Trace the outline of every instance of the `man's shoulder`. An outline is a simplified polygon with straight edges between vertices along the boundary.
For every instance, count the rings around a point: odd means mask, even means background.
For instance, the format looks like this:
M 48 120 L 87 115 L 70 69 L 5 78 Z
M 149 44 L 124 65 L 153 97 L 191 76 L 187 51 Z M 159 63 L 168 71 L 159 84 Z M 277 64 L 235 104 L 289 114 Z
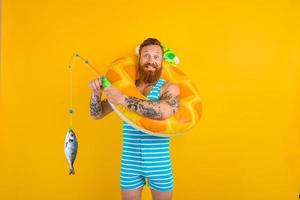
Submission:
M 164 93 L 168 91 L 169 92 L 174 92 L 178 93 L 177 92 L 179 93 L 179 86 L 176 84 L 169 81 L 165 81 L 164 85 L 162 87 L 162 93 Z

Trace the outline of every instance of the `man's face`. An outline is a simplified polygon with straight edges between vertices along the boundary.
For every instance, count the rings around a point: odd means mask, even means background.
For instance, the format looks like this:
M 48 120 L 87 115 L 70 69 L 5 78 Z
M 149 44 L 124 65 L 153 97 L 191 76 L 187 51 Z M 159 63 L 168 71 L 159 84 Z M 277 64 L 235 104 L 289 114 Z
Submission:
M 157 45 L 150 45 L 142 48 L 141 53 L 139 60 L 139 69 L 140 79 L 145 82 L 148 83 L 152 83 L 156 82 L 159 78 L 161 74 L 162 66 L 162 49 Z

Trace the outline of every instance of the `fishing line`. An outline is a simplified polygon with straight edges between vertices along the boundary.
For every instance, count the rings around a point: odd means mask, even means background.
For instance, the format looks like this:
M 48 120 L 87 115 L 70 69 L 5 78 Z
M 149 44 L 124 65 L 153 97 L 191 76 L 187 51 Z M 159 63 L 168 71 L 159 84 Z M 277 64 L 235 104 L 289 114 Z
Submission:
M 74 61 L 76 58 L 82 60 L 83 62 L 83 64 L 87 65 L 91 71 L 97 75 L 98 76 L 100 76 L 100 72 L 93 66 L 90 64 L 88 60 L 82 57 L 78 54 L 73 54 L 70 59 L 69 64 L 68 62 L 69 76 L 69 92 L 70 90 L 69 97 L 69 107 L 68 111 L 69 115 L 69 125 L 71 130 L 73 125 L 72 122 L 73 121 L 72 119 L 74 114 L 73 103 L 73 67 L 75 66 Z

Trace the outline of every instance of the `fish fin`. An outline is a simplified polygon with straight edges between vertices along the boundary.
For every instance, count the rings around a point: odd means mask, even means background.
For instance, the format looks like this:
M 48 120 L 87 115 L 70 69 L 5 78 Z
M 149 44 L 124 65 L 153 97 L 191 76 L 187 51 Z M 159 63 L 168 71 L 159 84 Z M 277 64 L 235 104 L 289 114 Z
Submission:
M 70 174 L 75 175 L 75 171 L 73 167 L 71 169 L 70 167 L 69 175 L 72 175 Z

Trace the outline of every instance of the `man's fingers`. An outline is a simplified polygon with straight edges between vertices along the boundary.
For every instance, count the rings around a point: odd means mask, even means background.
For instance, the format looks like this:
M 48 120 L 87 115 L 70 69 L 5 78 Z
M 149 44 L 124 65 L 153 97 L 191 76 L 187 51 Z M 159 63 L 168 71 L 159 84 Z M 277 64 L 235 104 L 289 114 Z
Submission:
M 112 88 L 110 87 L 105 87 L 104 90 L 105 93 L 110 93 L 112 90 Z
M 106 96 L 111 95 L 111 92 L 107 91 L 104 91 L 104 93 Z
M 99 92 L 101 91 L 101 88 L 96 85 L 98 84 L 94 81 L 92 82 L 93 90 Z
M 94 91 L 95 90 L 96 91 L 97 90 L 96 86 L 95 81 L 92 81 L 92 86 Z
M 93 91 L 94 90 L 93 81 L 90 81 L 90 87 Z
M 99 80 L 97 79 L 96 78 L 95 83 L 97 90 L 100 90 L 101 89 Z
M 102 87 L 102 82 L 101 75 L 100 77 L 94 80 L 90 81 L 90 88 L 95 91 L 101 91 Z

